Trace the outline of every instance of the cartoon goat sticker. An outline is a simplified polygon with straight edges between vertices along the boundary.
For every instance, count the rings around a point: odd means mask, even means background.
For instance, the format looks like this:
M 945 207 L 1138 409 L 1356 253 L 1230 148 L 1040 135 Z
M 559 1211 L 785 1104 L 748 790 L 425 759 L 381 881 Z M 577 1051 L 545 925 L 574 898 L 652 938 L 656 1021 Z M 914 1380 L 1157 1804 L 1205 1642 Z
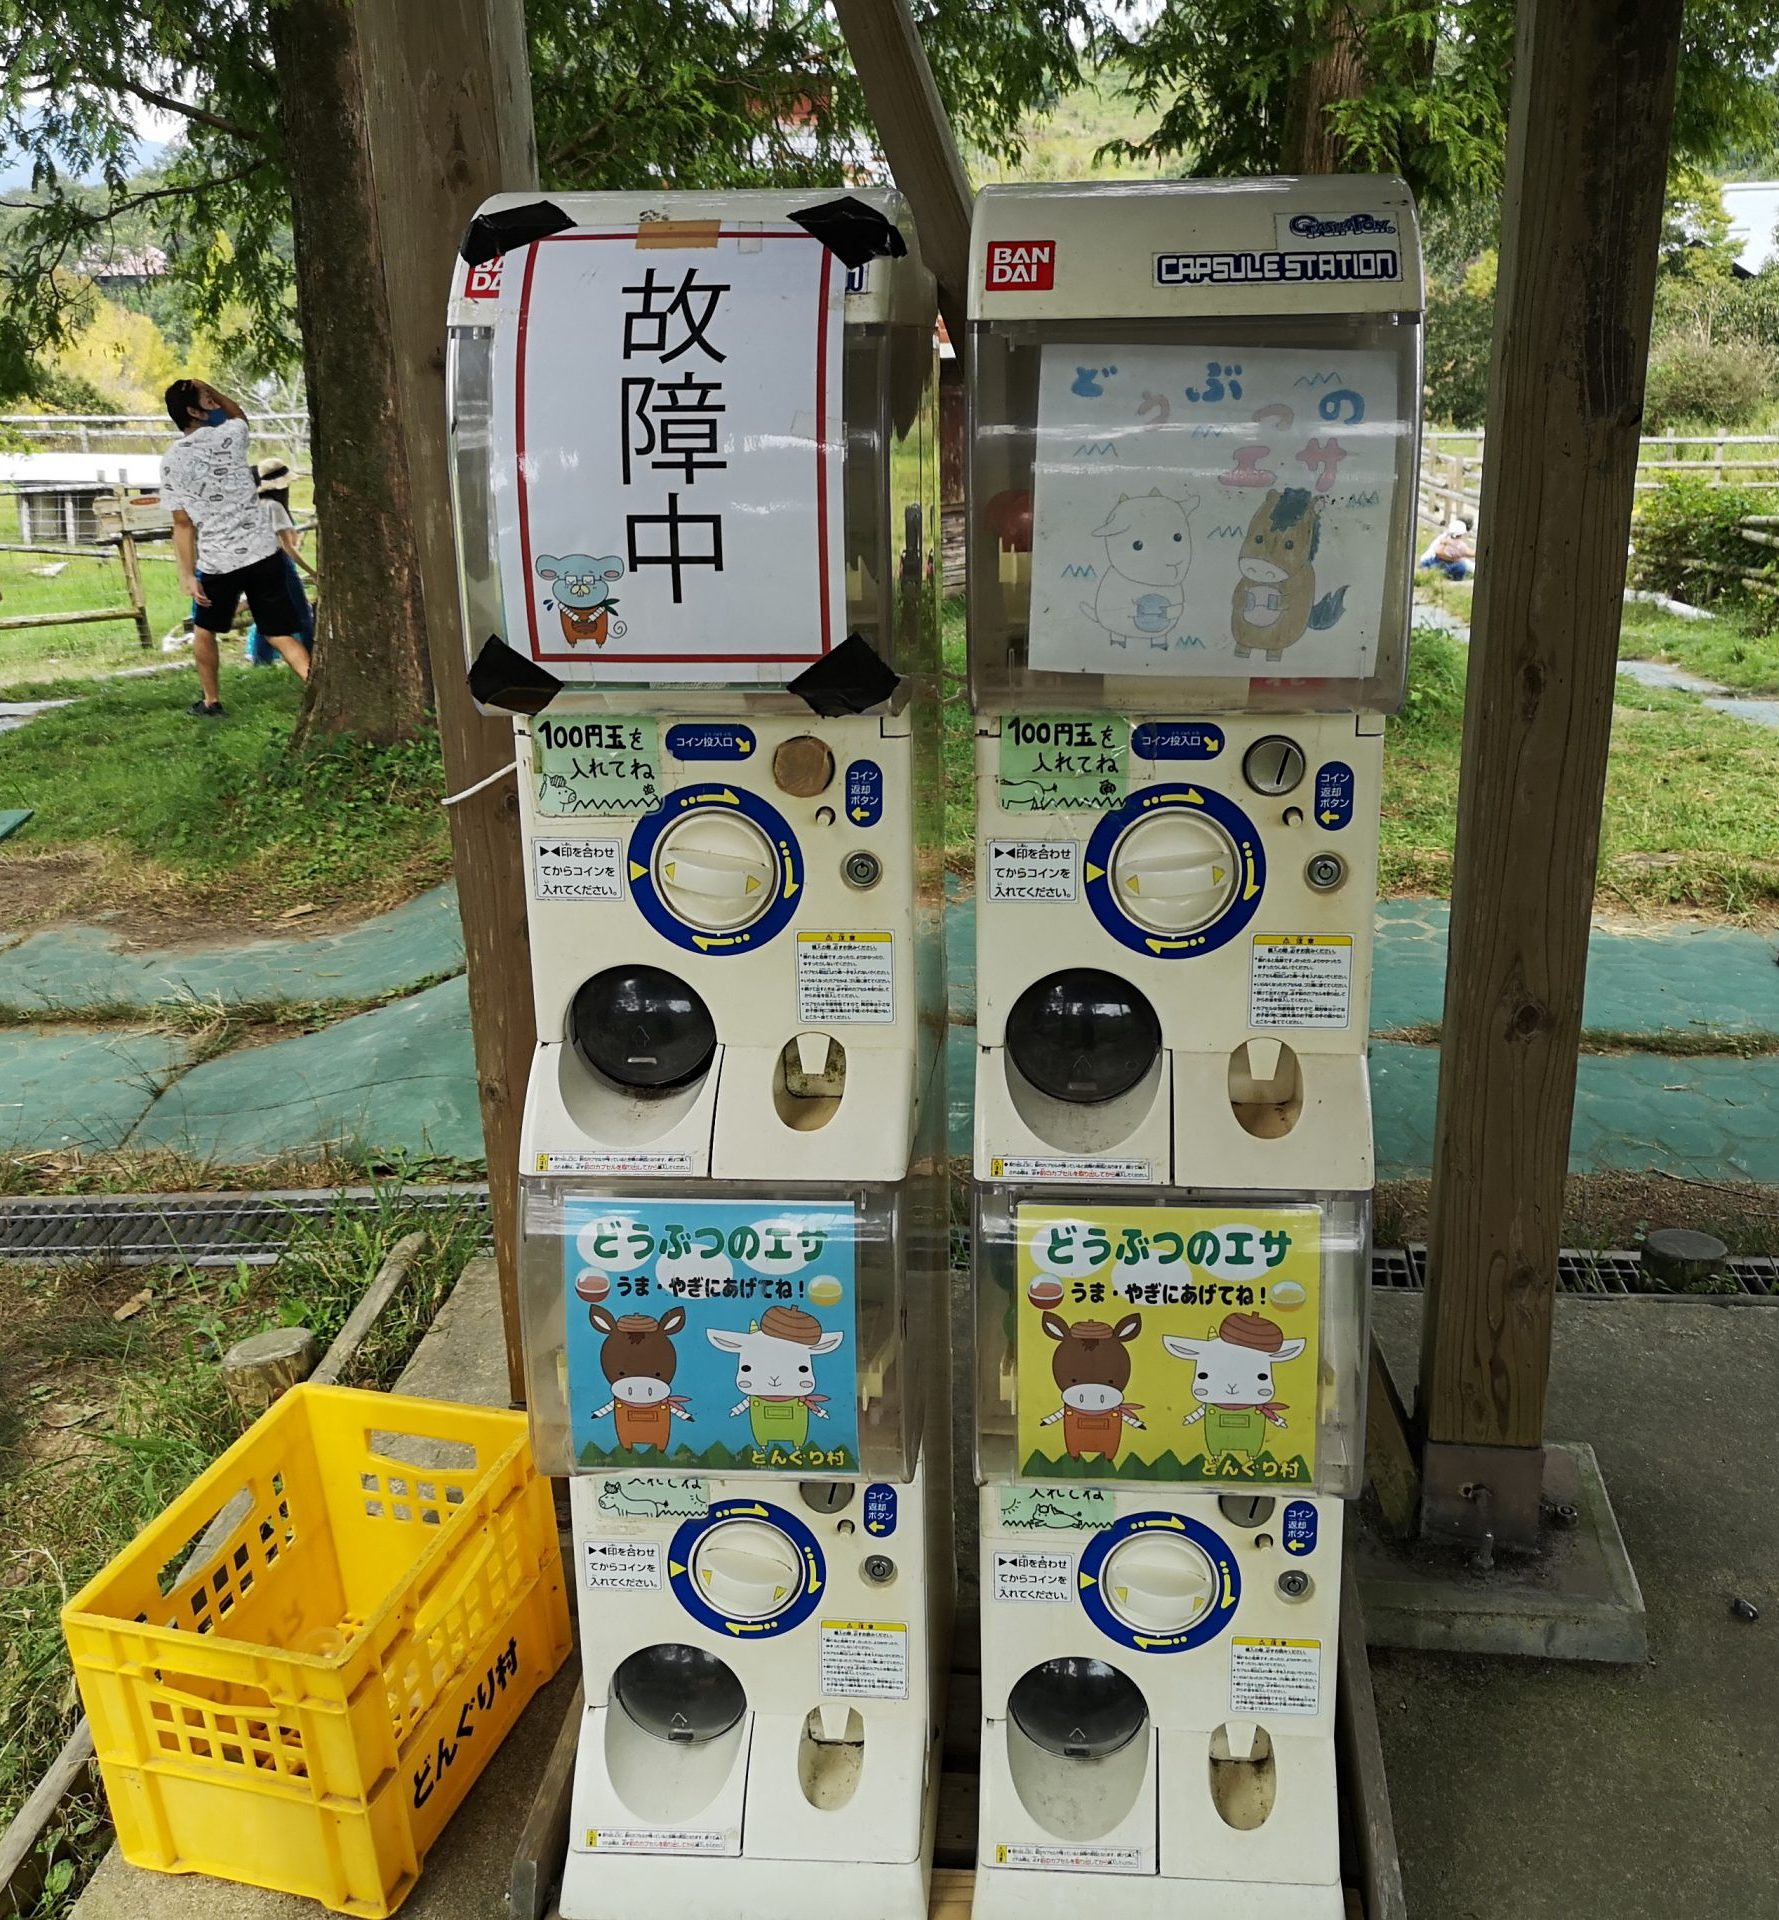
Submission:
M 810 1416 L 826 1421 L 825 1396 L 815 1391 L 814 1358 L 834 1351 L 845 1339 L 841 1330 L 824 1331 L 820 1321 L 804 1309 L 792 1306 L 772 1306 L 744 1332 L 707 1327 L 707 1336 L 714 1347 L 737 1356 L 737 1386 L 744 1396 L 730 1411 L 732 1417 L 748 1413 L 755 1446 L 799 1450 L 807 1443 Z
M 1308 630 L 1319 631 L 1332 627 L 1342 616 L 1347 588 L 1343 586 L 1316 599 L 1313 564 L 1319 545 L 1324 501 L 1303 488 L 1269 489 L 1255 511 L 1242 544 L 1231 615 L 1236 656 L 1242 659 L 1259 650 L 1273 663 Z
M 565 638 L 571 647 L 590 639 L 596 647 L 602 647 L 608 638 L 621 638 L 627 630 L 625 623 L 614 618 L 618 602 L 611 597 L 610 583 L 623 577 L 624 563 L 615 555 L 597 557 L 575 553 L 561 556 L 541 554 L 534 560 L 534 570 L 541 579 L 553 582 L 553 596 Z
M 1069 1323 L 1052 1311 L 1045 1311 L 1040 1322 L 1045 1333 L 1058 1344 L 1052 1359 L 1052 1376 L 1061 1393 L 1062 1405 L 1039 1422 L 1043 1427 L 1062 1421 L 1064 1444 L 1071 1459 L 1094 1453 L 1111 1465 L 1117 1458 L 1126 1425 L 1141 1429 L 1140 1404 L 1126 1401 L 1124 1394 L 1133 1369 L 1129 1345 L 1141 1333 L 1142 1317 L 1132 1312 L 1113 1325 L 1090 1319 Z
M 1154 487 L 1146 496 L 1120 496 L 1110 516 L 1092 535 L 1105 543 L 1105 565 L 1092 607 L 1082 603 L 1080 612 L 1108 633 L 1114 645 L 1126 649 L 1132 638 L 1147 639 L 1151 647 L 1165 652 L 1185 606 L 1181 585 L 1193 558 L 1188 518 L 1199 502 L 1194 493 L 1175 500 Z
M 604 1336 L 598 1358 L 614 1397 L 593 1413 L 596 1419 L 614 1411 L 618 1443 L 624 1449 L 652 1448 L 666 1453 L 673 1419 L 692 1420 L 685 1397 L 670 1392 L 678 1356 L 671 1337 L 686 1325 L 685 1308 L 675 1305 L 658 1318 L 632 1313 L 616 1318 L 605 1307 L 594 1305 L 588 1308 L 590 1323 Z
M 1305 1339 L 1286 1340 L 1280 1328 L 1262 1315 L 1237 1311 L 1227 1315 L 1207 1340 L 1164 1334 L 1163 1347 L 1172 1355 L 1195 1365 L 1191 1392 L 1200 1405 L 1182 1421 L 1188 1427 L 1203 1421 L 1206 1450 L 1212 1460 L 1233 1453 L 1256 1461 L 1267 1446 L 1269 1425 L 1284 1430 L 1287 1404 L 1276 1400 L 1272 1369 L 1296 1358 L 1305 1350 Z

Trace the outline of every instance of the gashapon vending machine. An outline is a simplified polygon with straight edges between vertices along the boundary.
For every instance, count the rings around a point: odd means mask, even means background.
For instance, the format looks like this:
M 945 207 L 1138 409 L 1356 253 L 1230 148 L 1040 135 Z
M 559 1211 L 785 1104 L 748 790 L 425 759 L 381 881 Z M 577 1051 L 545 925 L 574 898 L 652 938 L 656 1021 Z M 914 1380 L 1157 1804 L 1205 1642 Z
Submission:
M 978 1042 L 974 1155 L 983 1690 L 978 1916 L 1061 1914 L 1105 1897 L 1121 1912 L 1337 1920 L 1341 1912 L 1333 1736 L 1344 1501 L 1360 1491 L 1373 1162 L 1366 1046 L 1384 716 L 1402 700 L 1408 639 L 1421 359 L 1419 246 L 1411 197 L 1393 178 L 989 188 L 975 210 L 971 282 L 970 662 L 977 731 Z
M 472 687 L 484 705 L 513 712 L 538 1040 L 522 1122 L 522 1291 L 528 1406 L 540 1466 L 569 1478 L 585 1694 L 561 1912 L 566 1916 L 925 1913 L 951 1596 L 937 636 L 934 294 L 896 197 L 863 194 L 502 196 L 483 210 L 452 297 L 448 367 L 457 527 Z

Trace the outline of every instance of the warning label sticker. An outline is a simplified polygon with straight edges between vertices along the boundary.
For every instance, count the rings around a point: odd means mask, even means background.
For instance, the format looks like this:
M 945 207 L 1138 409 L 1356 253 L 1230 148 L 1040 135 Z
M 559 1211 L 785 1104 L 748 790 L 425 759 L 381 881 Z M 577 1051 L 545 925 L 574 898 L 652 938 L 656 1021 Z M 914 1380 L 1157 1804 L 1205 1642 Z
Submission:
M 995 1601 L 1065 1603 L 1071 1599 L 1074 1586 L 1074 1556 L 1064 1552 L 1019 1551 L 996 1550 L 994 1556 L 994 1597 Z
M 1102 1873 L 1139 1873 L 1145 1871 L 1144 1850 L 1136 1847 L 1073 1846 L 1016 1843 L 997 1845 L 994 1850 L 995 1865 L 1007 1867 Z
M 616 840 L 586 839 L 532 840 L 533 861 L 533 897 L 539 901 L 578 901 L 622 898 L 622 843 Z
M 905 1699 L 908 1693 L 908 1629 L 906 1623 L 824 1620 L 820 1624 L 821 1689 L 824 1695 L 864 1696 Z
M 694 1171 L 693 1156 L 686 1152 L 608 1154 L 576 1151 L 563 1153 L 540 1152 L 534 1155 L 531 1172 L 549 1175 L 624 1175 L 665 1176 L 690 1174 Z
M 1029 840 L 994 840 L 987 843 L 985 868 L 988 899 L 995 901 L 1035 903 L 1074 901 L 1079 894 L 1080 843 L 1075 841 Z
M 1270 1715 L 1314 1715 L 1319 1712 L 1322 1642 L 1311 1640 L 1237 1638 L 1231 1642 L 1229 1703 L 1231 1714 L 1261 1718 Z
M 738 1839 L 732 1844 L 720 1830 L 665 1828 L 589 1828 L 585 1830 L 586 1850 L 622 1853 L 719 1854 L 739 1851 Z
M 893 935 L 886 931 L 811 931 L 797 935 L 798 1019 L 804 1025 L 849 1024 L 892 1024 L 895 1019 L 893 981 Z
M 995 1179 L 1150 1184 L 1154 1178 L 1154 1165 L 1151 1161 L 997 1155 L 990 1158 L 990 1177 Z
M 1256 935 L 1252 944 L 1249 1025 L 1258 1028 L 1346 1028 L 1350 1021 L 1353 940 L 1349 935 Z
M 661 1590 L 663 1583 L 662 1546 L 656 1541 L 587 1538 L 583 1543 L 585 1578 L 589 1590 L 631 1592 Z

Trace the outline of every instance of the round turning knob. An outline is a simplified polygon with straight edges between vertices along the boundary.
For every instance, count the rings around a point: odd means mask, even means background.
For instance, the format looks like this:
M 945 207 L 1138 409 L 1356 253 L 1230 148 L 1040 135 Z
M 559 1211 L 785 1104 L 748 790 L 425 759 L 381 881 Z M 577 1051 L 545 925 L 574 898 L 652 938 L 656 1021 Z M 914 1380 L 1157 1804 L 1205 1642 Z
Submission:
M 1193 1543 L 1177 1536 L 1147 1533 L 1129 1538 L 1112 1549 L 1100 1573 L 1099 1584 L 1109 1609 L 1126 1625 L 1141 1633 L 1163 1635 L 1178 1633 L 1192 1625 L 1204 1612 L 1216 1594 L 1216 1573 L 1204 1553 Z
M 1108 877 L 1114 898 L 1127 917 L 1158 934 L 1181 935 L 1196 931 L 1218 918 L 1234 897 L 1239 881 L 1239 859 L 1234 843 L 1218 823 L 1193 809 L 1161 808 L 1136 821 L 1120 838 L 1110 859 Z
M 657 840 L 652 858 L 654 886 L 669 910 L 687 924 L 711 933 L 733 931 L 750 925 L 764 913 L 777 895 L 779 871 L 776 854 L 764 831 L 744 815 L 724 808 L 699 808 L 667 828 Z
M 691 1572 L 697 1592 L 716 1612 L 738 1620 L 762 1620 L 781 1612 L 800 1592 L 804 1576 L 802 1557 L 793 1542 L 779 1528 L 762 1521 L 736 1520 L 720 1523 L 702 1536 L 692 1555 Z

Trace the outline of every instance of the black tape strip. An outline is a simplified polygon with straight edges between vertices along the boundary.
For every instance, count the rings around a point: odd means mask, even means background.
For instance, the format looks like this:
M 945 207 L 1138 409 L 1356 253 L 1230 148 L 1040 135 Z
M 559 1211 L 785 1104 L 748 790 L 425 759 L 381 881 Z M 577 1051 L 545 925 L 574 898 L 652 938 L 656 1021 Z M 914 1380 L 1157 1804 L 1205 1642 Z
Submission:
M 523 656 L 497 636 L 490 636 L 469 669 L 468 686 L 479 706 L 530 715 L 541 713 L 561 690 L 564 683 L 547 670 Z
M 803 700 L 814 713 L 826 717 L 863 713 L 890 699 L 900 679 L 861 635 L 853 633 L 827 656 L 789 682 L 786 689 Z
M 551 201 L 542 200 L 473 217 L 459 246 L 460 257 L 470 266 L 481 265 L 509 251 L 575 225 L 574 219 Z
M 904 257 L 909 249 L 899 229 L 882 211 L 855 197 L 848 195 L 787 216 L 823 243 L 849 270 L 862 266 L 875 257 Z

